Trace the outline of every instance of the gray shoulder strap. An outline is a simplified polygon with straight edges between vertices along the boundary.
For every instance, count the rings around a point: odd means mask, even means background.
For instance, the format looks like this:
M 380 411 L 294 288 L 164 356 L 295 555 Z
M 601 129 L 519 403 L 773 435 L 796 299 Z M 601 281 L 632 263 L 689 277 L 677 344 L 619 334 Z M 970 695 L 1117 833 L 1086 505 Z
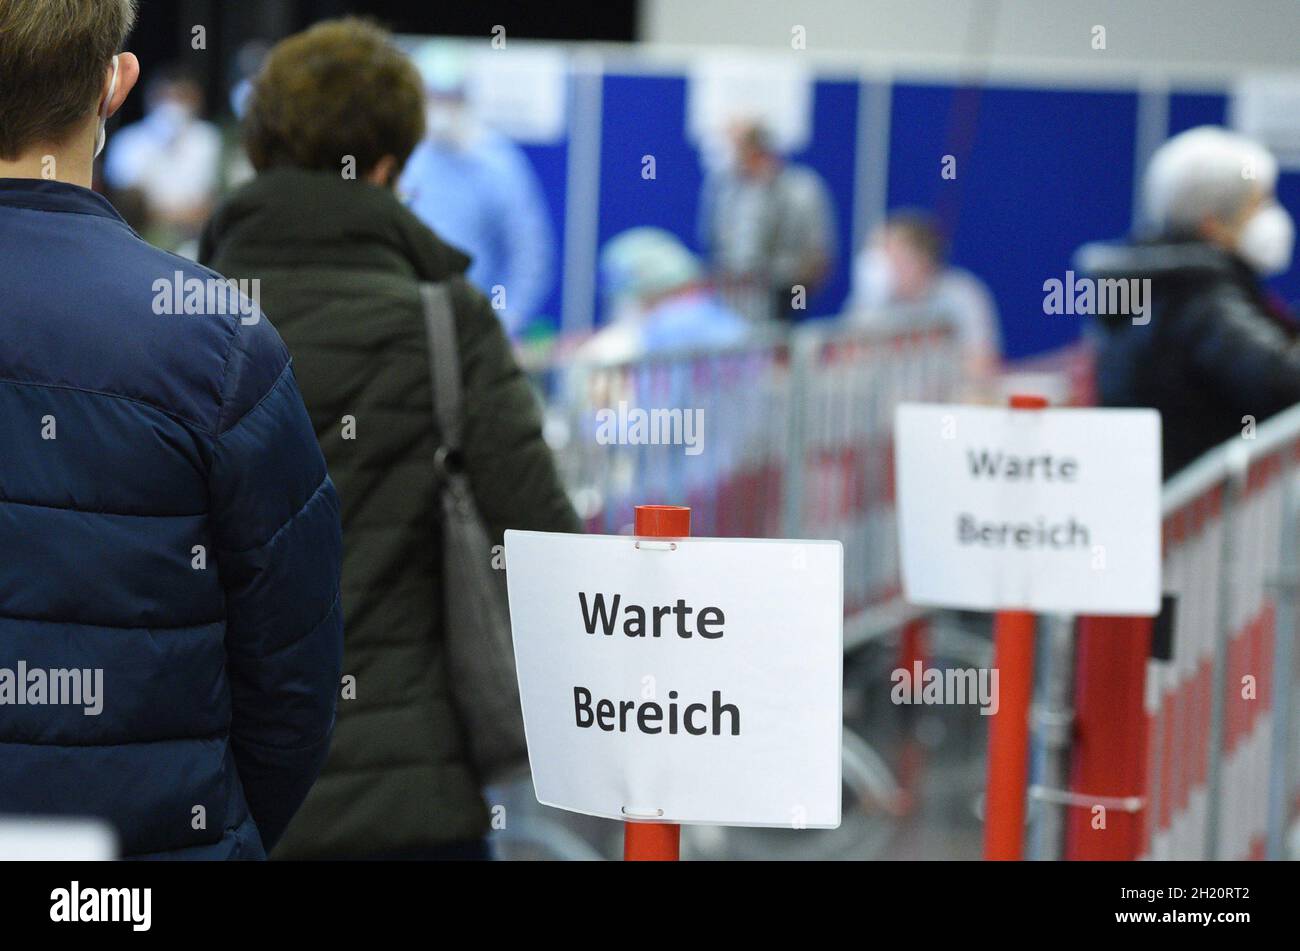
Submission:
M 450 295 L 444 284 L 425 283 L 420 285 L 432 375 L 433 410 L 442 445 L 452 451 L 460 449 L 462 394 L 457 341 Z

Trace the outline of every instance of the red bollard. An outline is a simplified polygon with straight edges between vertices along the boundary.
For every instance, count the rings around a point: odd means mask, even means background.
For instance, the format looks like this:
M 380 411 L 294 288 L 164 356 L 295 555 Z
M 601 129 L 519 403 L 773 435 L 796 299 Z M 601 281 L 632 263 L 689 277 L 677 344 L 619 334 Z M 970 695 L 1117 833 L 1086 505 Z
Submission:
M 999 672 L 999 710 L 990 717 L 988 762 L 985 805 L 985 858 L 991 860 L 1018 860 L 1023 859 L 1029 755 L 1029 720 L 1033 683 L 1035 615 L 1025 611 L 999 611 L 995 617 L 994 636 L 994 666 Z M 1040 409 L 1048 407 L 1048 401 L 1040 396 L 1012 395 L 1008 404 L 1014 409 Z
M 899 762 L 897 772 L 901 795 L 889 806 L 899 815 L 908 815 L 917 807 L 925 763 L 925 748 L 917 739 L 912 707 L 903 707 L 904 735 L 899 753 Z M 925 618 L 914 618 L 904 623 L 901 633 L 897 668 L 910 672 L 915 669 L 914 665 L 920 663 L 923 667 L 929 658 L 928 646 L 929 620 Z
M 990 717 L 985 812 L 985 858 L 992 860 L 1018 860 L 1023 858 L 1029 743 L 1029 711 L 1032 694 L 1035 618 L 1031 612 L 1001 611 L 996 616 L 994 634 L 994 666 L 999 672 L 999 710 Z
M 628 821 L 624 822 L 624 861 L 677 861 L 680 857 L 680 824 L 668 823 Z M 634 534 L 639 537 L 672 539 L 690 537 L 690 508 L 666 505 L 640 505 L 635 507 Z
M 1077 795 L 1142 801 L 1147 793 L 1146 781 L 1148 732 L 1144 697 L 1153 626 L 1151 617 L 1080 617 L 1078 627 L 1075 689 L 1076 733 L 1071 766 L 1071 791 Z M 1146 822 L 1151 821 L 1150 805 L 1142 813 L 1111 810 L 1104 827 L 1093 825 L 1094 812 L 1086 808 L 1072 808 L 1066 827 L 1066 860 L 1136 860 L 1143 854 Z

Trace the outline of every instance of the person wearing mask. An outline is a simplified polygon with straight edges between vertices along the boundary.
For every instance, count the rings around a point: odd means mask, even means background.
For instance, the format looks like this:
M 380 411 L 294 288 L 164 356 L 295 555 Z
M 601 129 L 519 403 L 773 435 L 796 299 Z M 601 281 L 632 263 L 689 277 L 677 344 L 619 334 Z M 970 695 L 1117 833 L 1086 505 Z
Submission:
M 638 227 L 619 233 L 604 245 L 599 260 L 602 291 L 608 304 L 609 322 L 578 350 L 577 372 L 565 381 L 569 391 L 563 404 L 582 406 L 659 401 L 668 406 L 693 406 L 699 402 L 698 375 L 702 367 L 717 373 L 719 367 L 693 362 L 689 357 L 741 346 L 760 334 L 754 324 L 726 307 L 707 284 L 701 263 L 674 234 L 654 227 Z M 706 497 L 726 472 L 746 458 L 745 450 L 763 444 L 764 426 L 771 422 L 760 413 L 740 409 L 716 425 L 696 444 L 697 462 L 682 468 L 679 487 L 686 498 Z M 584 374 L 583 362 L 632 364 L 657 357 L 670 358 L 657 366 L 666 371 L 663 375 L 619 374 Z M 582 438 L 596 439 L 591 415 L 584 416 L 576 427 Z M 605 500 L 609 511 L 636 504 L 635 500 L 617 497 Z M 712 415 L 712 408 L 700 411 Z
M 626 230 L 607 242 L 600 256 L 601 279 L 611 315 L 607 325 L 578 351 L 583 357 L 614 361 L 625 361 L 665 352 L 733 346 L 743 342 L 753 327 L 719 301 L 704 281 L 704 270 L 697 258 L 672 234 L 659 228 L 643 227 Z
M 953 328 L 962 357 L 964 381 L 979 386 L 996 373 L 1002 359 L 997 305 L 984 283 L 972 273 L 948 264 L 943 237 L 931 217 L 920 212 L 898 211 L 891 214 L 874 232 L 855 260 L 849 318 L 854 324 L 902 331 L 912 314 L 936 315 Z
M 323 774 L 274 856 L 278 858 L 485 858 L 488 815 L 480 790 L 488 778 L 476 774 L 450 678 L 443 604 L 459 594 L 441 587 L 440 510 L 436 455 L 440 444 L 432 409 L 430 356 L 420 284 L 441 284 L 451 297 L 463 394 L 462 466 L 495 546 L 507 528 L 572 532 L 580 528 L 542 435 L 538 405 L 491 303 L 466 277 L 470 259 L 431 231 L 400 202 L 393 186 L 423 133 L 424 111 L 420 75 L 381 29 L 362 20 L 327 20 L 274 46 L 254 84 L 247 103 L 245 142 L 257 176 L 221 204 L 201 242 L 201 258 L 236 275 L 260 277 L 263 300 L 293 353 L 309 412 L 343 501 L 346 637 L 344 671 L 355 688 L 341 703 L 335 741 Z
M 143 203 L 145 233 L 159 244 L 193 254 L 193 243 L 211 212 L 220 183 L 222 144 L 219 128 L 202 118 L 204 100 L 202 88 L 195 78 L 178 65 L 161 69 L 147 84 L 145 118 L 120 129 L 111 136 L 105 158 L 104 172 L 105 184 L 116 193 L 135 192 Z
M 426 88 L 426 135 L 416 147 L 399 180 L 398 188 L 417 217 L 449 242 L 470 255 L 469 280 L 488 294 L 509 332 L 517 337 L 538 314 L 554 282 L 554 230 L 538 178 L 524 152 L 512 140 L 480 123 L 467 97 L 467 60 L 460 48 L 438 41 L 424 50 L 418 60 Z
M 1079 249 L 1075 267 L 1096 279 L 1150 282 L 1146 313 L 1136 319 L 1123 315 L 1097 317 L 1096 385 L 1102 405 L 1151 407 L 1161 411 L 1163 422 L 1163 471 L 1169 478 L 1209 449 L 1243 432 L 1251 418 L 1258 423 L 1300 401 L 1300 342 L 1295 325 L 1270 299 L 1259 282 L 1290 267 L 1294 240 L 1294 221 L 1276 199 L 1277 162 L 1268 151 L 1254 141 L 1219 127 L 1198 127 L 1175 136 L 1155 151 L 1146 170 L 1140 193 L 1147 231 L 1137 240 L 1124 244 L 1091 244 Z
M 98 817 L 113 825 L 121 854 L 130 858 L 260 859 L 278 840 L 324 762 L 334 718 L 342 649 L 340 508 L 280 338 L 252 300 L 214 272 L 145 244 L 89 185 L 109 117 L 119 110 L 141 74 L 135 55 L 120 51 L 135 18 L 134 0 L 5 0 L 0 9 L 0 315 L 0 671 L 27 670 L 23 699 L 0 690 L 0 814 Z M 34 699 L 30 688 L 39 680 L 62 688 Z
M 823 179 L 810 167 L 786 162 L 773 146 L 763 125 L 740 121 L 729 130 L 729 157 L 722 169 L 706 178 L 700 198 L 699 239 L 710 262 L 713 280 L 724 300 L 747 318 L 758 322 L 793 319 L 797 287 L 803 288 L 805 298 L 811 296 L 833 270 L 836 254 L 833 206 Z

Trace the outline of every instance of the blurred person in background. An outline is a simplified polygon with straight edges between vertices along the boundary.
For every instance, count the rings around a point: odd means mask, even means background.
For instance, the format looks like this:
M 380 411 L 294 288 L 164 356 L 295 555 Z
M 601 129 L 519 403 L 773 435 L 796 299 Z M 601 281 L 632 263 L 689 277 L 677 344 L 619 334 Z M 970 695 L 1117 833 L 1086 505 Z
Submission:
M 144 235 L 156 244 L 193 255 L 193 243 L 210 214 L 218 192 L 221 176 L 222 138 L 218 127 L 203 119 L 204 101 L 203 89 L 195 77 L 178 65 L 163 67 L 146 85 L 145 118 L 119 129 L 109 141 L 104 168 L 105 183 L 115 193 L 134 193 L 142 204 Z
M 1001 344 L 996 303 L 985 284 L 971 272 L 948 264 L 944 239 L 934 219 L 917 211 L 898 211 L 889 215 L 859 252 L 854 263 L 850 318 L 855 324 L 899 331 L 908 329 L 906 323 L 911 316 L 937 315 L 952 326 L 962 355 L 964 378 L 968 383 L 983 383 L 995 374 L 1001 363 Z
M 0 814 L 102 818 L 112 825 L 125 858 L 260 859 L 275 845 L 323 764 L 333 724 L 342 653 L 339 506 L 283 344 L 255 304 L 217 274 L 145 244 L 89 185 L 108 119 L 121 108 L 141 73 L 135 55 L 119 51 L 135 17 L 132 0 L 2 0 L 0 15 L 0 342 L 0 670 L 80 674 L 81 699 L 17 703 L 0 691 Z M 173 311 L 169 302 L 197 287 L 198 310 Z M 98 711 L 85 695 L 94 670 Z
M 467 280 L 468 257 L 433 233 L 399 201 L 393 186 L 423 133 L 424 109 L 420 75 L 382 30 L 362 20 L 325 21 L 276 45 L 255 82 L 246 107 L 246 146 L 257 176 L 223 202 L 204 235 L 200 257 L 235 274 L 260 277 L 263 303 L 288 343 L 316 431 L 342 499 L 346 633 L 344 672 L 355 677 L 356 697 L 341 702 L 335 741 L 323 773 L 274 856 L 278 858 L 487 858 L 488 814 L 454 704 L 441 605 L 458 592 L 442 590 L 439 493 L 434 456 L 440 444 L 432 413 L 431 370 L 420 283 L 443 283 L 452 301 L 463 390 L 463 466 L 495 545 L 507 528 L 576 532 L 578 524 L 542 435 L 537 402 L 490 301 Z
M 441 42 L 428 45 L 416 59 L 426 86 L 426 137 L 418 144 L 397 185 L 418 218 L 470 257 L 469 280 L 488 294 L 510 333 L 517 336 L 537 314 L 554 282 L 554 231 L 539 181 L 526 155 L 514 142 L 480 122 L 468 100 L 468 54 L 450 42 Z
M 811 296 L 830 274 L 836 259 L 834 212 L 829 192 L 820 175 L 809 167 L 788 162 L 773 148 L 768 131 L 760 124 L 742 120 L 729 129 L 729 153 L 722 169 L 706 177 L 700 200 L 699 237 L 710 263 L 713 280 L 724 300 L 753 321 L 790 320 L 794 318 L 794 287 L 804 287 L 806 297 Z
M 269 42 L 256 37 L 241 44 L 232 62 L 233 74 L 227 94 L 229 113 L 221 119 L 219 126 L 222 138 L 221 175 L 221 194 L 225 194 L 254 177 L 254 172 L 243 145 L 242 122 L 254 80 L 271 46 Z
M 659 228 L 645 227 L 626 230 L 608 241 L 600 255 L 601 283 L 610 308 L 608 324 L 581 348 L 581 356 L 610 361 L 630 360 L 667 351 L 722 347 L 741 343 L 748 335 L 752 326 L 719 301 L 705 282 L 705 272 L 699 260 L 672 234 Z
M 1249 139 L 1219 127 L 1199 127 L 1175 136 L 1156 150 L 1144 174 L 1141 197 L 1147 233 L 1129 244 L 1090 244 L 1079 250 L 1076 267 L 1095 278 L 1151 281 L 1145 322 L 1116 316 L 1098 317 L 1097 387 L 1102 405 L 1155 407 L 1163 417 L 1163 469 L 1167 478 L 1219 443 L 1241 434 L 1251 418 L 1258 423 L 1300 401 L 1300 345 L 1295 324 L 1265 293 L 1260 280 L 1286 271 L 1292 263 L 1294 221 L 1276 199 L 1277 162 L 1265 148 Z
M 641 227 L 624 231 L 608 241 L 601 252 L 599 266 L 602 289 L 609 308 L 609 323 L 579 349 L 578 358 L 604 362 L 632 362 L 664 355 L 708 351 L 737 346 L 758 335 L 758 327 L 722 304 L 707 283 L 703 265 L 676 236 L 661 228 Z M 711 417 L 707 436 L 699 431 L 698 454 L 680 473 L 681 490 L 688 499 L 706 491 L 746 447 L 762 440 L 770 420 L 750 406 L 732 406 Z M 576 392 L 566 401 L 577 405 L 616 406 L 625 401 L 635 405 L 648 398 L 639 388 L 638 375 L 576 373 L 568 385 L 589 387 L 585 393 Z M 669 406 L 691 407 L 699 398 L 697 373 L 703 365 L 716 374 L 720 367 L 678 359 L 661 364 L 666 372 L 653 383 L 655 397 Z M 594 428 L 582 437 L 597 440 Z

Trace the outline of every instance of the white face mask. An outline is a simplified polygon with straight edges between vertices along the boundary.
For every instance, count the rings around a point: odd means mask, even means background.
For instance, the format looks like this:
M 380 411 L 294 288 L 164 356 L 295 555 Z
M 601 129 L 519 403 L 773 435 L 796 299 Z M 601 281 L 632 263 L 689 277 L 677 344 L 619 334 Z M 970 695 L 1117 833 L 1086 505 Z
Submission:
M 858 259 L 857 264 L 856 283 L 857 303 L 861 306 L 869 308 L 883 307 L 893 299 L 896 290 L 893 269 L 886 253 L 880 247 L 869 247 Z
M 110 81 L 109 89 L 104 101 L 99 110 L 99 119 L 94 157 L 98 158 L 104 147 L 106 139 L 106 125 L 109 115 L 110 104 L 115 94 L 119 67 L 119 58 L 115 55 L 113 59 L 113 75 Z
M 469 137 L 469 125 L 463 107 L 455 105 L 433 104 L 426 108 L 426 131 L 431 140 L 441 145 L 452 147 L 464 146 Z
M 1237 240 L 1237 252 L 1246 263 L 1262 277 L 1266 277 L 1282 273 L 1289 268 L 1292 257 L 1295 234 L 1294 223 L 1285 209 L 1277 203 L 1271 203 L 1259 209 L 1247 220 Z
M 165 101 L 154 107 L 150 113 L 151 117 L 166 129 L 173 132 L 181 129 L 189 123 L 193 117 L 189 109 L 181 103 L 173 101 Z

